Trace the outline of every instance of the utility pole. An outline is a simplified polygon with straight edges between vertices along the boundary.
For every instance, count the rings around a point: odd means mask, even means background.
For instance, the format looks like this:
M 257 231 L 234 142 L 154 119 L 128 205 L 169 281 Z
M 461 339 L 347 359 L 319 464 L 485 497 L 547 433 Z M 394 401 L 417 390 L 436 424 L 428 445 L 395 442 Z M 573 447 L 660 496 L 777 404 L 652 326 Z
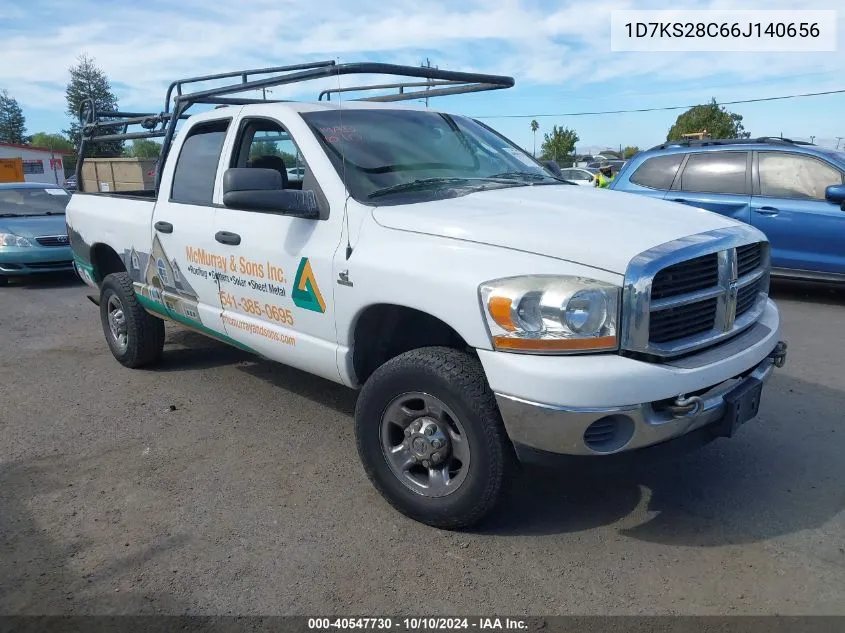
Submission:
M 431 68 L 431 64 L 430 59 L 426 57 L 425 63 L 420 66 L 427 68 Z M 428 85 L 426 89 L 426 92 L 431 89 L 431 79 L 426 77 L 426 82 Z M 429 99 L 427 95 L 425 98 L 425 106 L 428 107 L 429 105 Z M 435 70 L 439 68 L 439 66 L 435 66 Z
M 843 138 L 845 138 L 845 137 L 837 137 L 836 136 L 837 140 L 836 150 L 840 149 L 839 148 L 840 143 Z
M 814 142 L 815 136 L 810 136 L 810 143 L 813 144 Z
M 427 56 L 425 66 L 428 68 L 432 67 L 431 66 L 430 60 Z M 425 106 L 428 107 L 429 105 L 429 100 L 428 96 L 426 96 L 425 101 Z M 426 90 L 428 91 L 430 88 L 430 86 L 427 86 Z M 427 83 L 431 82 L 430 81 L 427 77 Z

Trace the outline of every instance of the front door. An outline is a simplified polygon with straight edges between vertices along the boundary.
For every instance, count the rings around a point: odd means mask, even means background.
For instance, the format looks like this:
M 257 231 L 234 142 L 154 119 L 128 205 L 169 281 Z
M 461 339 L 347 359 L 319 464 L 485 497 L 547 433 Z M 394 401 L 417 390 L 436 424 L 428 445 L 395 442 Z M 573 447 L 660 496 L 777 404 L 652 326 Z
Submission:
M 825 201 L 825 189 L 830 185 L 843 184 L 843 173 L 832 165 L 812 156 L 785 152 L 758 152 L 757 159 L 755 193 L 752 200 L 752 224 L 766 234 L 772 246 L 772 267 L 781 269 L 810 271 L 823 274 L 845 274 L 845 214 L 839 205 Z
M 220 241 L 216 246 L 230 264 L 230 273 L 220 278 L 220 295 L 227 334 L 266 357 L 338 381 L 336 366 L 337 339 L 335 327 L 333 259 L 341 238 L 341 210 L 324 208 L 320 219 L 303 219 L 272 213 L 236 210 L 221 206 L 216 210 L 215 231 Z M 268 116 L 245 117 L 239 123 L 228 166 L 277 169 L 281 175 L 284 187 L 296 189 L 314 189 L 317 185 L 308 167 L 309 155 L 303 154 L 286 127 L 268 109 Z
M 161 187 L 153 218 L 152 249 L 148 252 L 133 251 L 130 255 L 129 268 L 142 302 L 145 306 L 189 327 L 228 342 L 222 319 L 217 276 L 227 266 L 213 232 L 215 209 L 212 203 L 216 178 L 229 123 L 229 119 L 198 122 L 187 131 L 183 143 L 172 150 L 178 156 L 172 171 L 172 187 Z M 167 170 L 163 175 L 162 183 L 170 182 L 171 175 Z

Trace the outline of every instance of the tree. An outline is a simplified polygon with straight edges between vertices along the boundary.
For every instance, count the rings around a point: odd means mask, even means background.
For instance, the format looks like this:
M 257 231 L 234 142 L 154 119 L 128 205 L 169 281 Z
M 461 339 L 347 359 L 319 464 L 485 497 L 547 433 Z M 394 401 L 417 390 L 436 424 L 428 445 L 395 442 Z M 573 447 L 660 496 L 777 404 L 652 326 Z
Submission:
M 250 151 L 250 159 L 262 156 L 278 156 L 282 158 L 285 165 L 288 168 L 297 166 L 297 159 L 295 155 L 280 149 L 275 141 L 256 141 L 251 144 Z
M 622 159 L 628 159 L 632 157 L 637 154 L 640 150 L 638 146 L 626 146 L 622 153 Z
M 551 133 L 546 133 L 541 148 L 542 160 L 558 160 L 567 156 L 574 151 L 576 143 L 580 140 L 576 132 L 568 128 L 559 127 L 554 125 Z
M 668 130 L 667 141 L 680 140 L 684 134 L 696 133 L 706 131 L 711 138 L 748 138 L 751 134 L 745 131 L 742 121 L 742 115 L 730 112 L 718 104 L 714 98 L 709 103 L 695 106 L 678 116 L 675 124 Z
M 0 92 L 0 142 L 19 144 L 27 143 L 25 118 L 17 100 L 10 96 L 5 89 Z
M 36 132 L 30 139 L 29 144 L 35 147 L 45 147 L 48 149 L 55 149 L 69 152 L 73 152 L 73 144 L 60 134 L 52 134 L 48 132 Z
M 131 146 L 125 148 L 124 153 L 127 157 L 144 158 L 158 158 L 162 148 L 162 144 L 150 139 L 136 139 Z
M 72 173 L 75 169 L 77 158 L 73 144 L 61 134 L 55 133 L 38 132 L 31 136 L 30 144 L 35 147 L 75 153 L 62 155 L 62 159 L 65 175 Z
M 536 157 L 536 134 L 539 128 L 539 123 L 535 120 L 530 121 L 530 127 L 534 138 L 533 153 L 532 155 Z
M 76 148 L 80 145 L 80 135 L 79 110 L 86 99 L 93 99 L 95 107 L 98 112 L 116 111 L 118 107 L 117 98 L 111 90 L 110 82 L 104 72 L 95 64 L 93 59 L 84 54 L 78 58 L 77 63 L 69 69 L 71 77 L 66 89 L 67 113 L 71 118 L 70 128 L 64 131 Z M 123 141 L 110 141 L 86 145 L 86 156 L 117 157 L 123 155 Z

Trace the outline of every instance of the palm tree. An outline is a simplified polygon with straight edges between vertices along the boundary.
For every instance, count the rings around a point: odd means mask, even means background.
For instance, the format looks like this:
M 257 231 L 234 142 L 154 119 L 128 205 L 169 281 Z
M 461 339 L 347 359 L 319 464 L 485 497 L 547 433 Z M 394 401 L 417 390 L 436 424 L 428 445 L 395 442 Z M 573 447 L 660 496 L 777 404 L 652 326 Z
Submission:
M 533 156 L 537 157 L 536 156 L 536 134 L 539 128 L 539 123 L 535 120 L 531 120 L 530 127 L 532 132 L 534 136 L 534 143 Z

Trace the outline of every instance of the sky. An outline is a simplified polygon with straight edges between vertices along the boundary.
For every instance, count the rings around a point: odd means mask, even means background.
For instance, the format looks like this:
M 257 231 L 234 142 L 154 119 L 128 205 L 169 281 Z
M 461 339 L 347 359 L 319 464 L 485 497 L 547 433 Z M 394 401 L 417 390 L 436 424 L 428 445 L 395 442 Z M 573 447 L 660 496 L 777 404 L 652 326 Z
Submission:
M 663 141 L 669 127 L 683 110 L 594 116 L 561 116 L 579 112 L 692 105 L 714 98 L 721 102 L 845 88 L 845 7 L 837 0 L 745 0 L 742 9 L 837 9 L 837 53 L 703 53 L 611 52 L 609 15 L 612 9 L 736 9 L 732 0 L 674 0 L 670 3 L 647 0 L 391 0 L 321 0 L 318 4 L 300 0 L 178 0 L 112 1 L 74 0 L 72 11 L 60 0 L 3 0 L 0 22 L 0 86 L 19 101 L 27 118 L 28 132 L 57 132 L 68 126 L 64 94 L 69 68 L 81 53 L 89 54 L 106 73 L 123 110 L 161 111 L 167 86 L 174 79 L 225 71 L 333 59 L 339 62 L 372 61 L 419 65 L 427 58 L 440 68 L 510 75 L 517 81 L 513 89 L 432 99 L 431 106 L 480 118 L 531 152 L 534 140 L 529 124 L 533 115 L 540 122 L 537 147 L 553 125 L 572 127 L 579 135 L 578 151 L 592 152 L 629 145 L 647 148 Z M 745 128 L 754 135 L 779 135 L 834 146 L 838 136 L 845 137 L 845 94 L 727 106 L 744 117 Z M 272 97 L 312 100 L 326 84 L 315 82 L 273 89 Z

